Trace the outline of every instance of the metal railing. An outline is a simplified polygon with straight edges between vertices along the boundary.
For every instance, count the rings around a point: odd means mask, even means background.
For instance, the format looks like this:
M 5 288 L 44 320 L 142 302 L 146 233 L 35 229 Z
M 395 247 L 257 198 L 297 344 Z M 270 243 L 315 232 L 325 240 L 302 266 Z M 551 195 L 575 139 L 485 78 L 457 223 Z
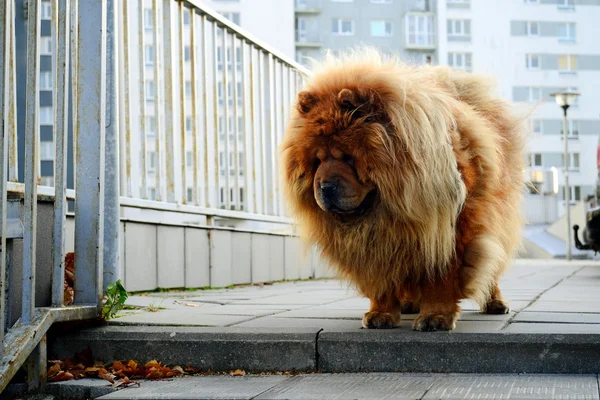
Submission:
M 40 140 L 40 63 L 41 25 L 42 0 L 27 0 L 26 47 L 16 47 L 15 21 L 16 1 L 0 2 L 0 110 L 3 114 L 0 129 L 1 258 L 0 269 L 0 391 L 23 364 L 28 367 L 30 389 L 44 383 L 46 363 L 45 334 L 53 322 L 97 317 L 104 283 L 118 277 L 119 232 L 119 206 L 205 214 L 207 219 L 224 218 L 291 225 L 282 200 L 277 153 L 293 98 L 303 85 L 307 71 L 218 14 L 199 5 L 198 1 L 150 0 L 53 0 L 51 4 L 53 144 L 53 187 L 41 177 Z M 75 213 L 75 298 L 72 306 L 63 306 L 65 259 L 65 219 L 69 210 Z M 36 236 L 40 229 L 52 229 L 52 256 L 49 265 L 37 265 Z M 51 295 L 47 302 L 36 295 L 36 271 L 41 268 L 51 271 Z M 52 202 L 53 226 L 37 226 L 39 199 Z M 14 242 L 22 239 L 21 265 L 14 264 Z M 20 107 L 16 96 L 20 81 L 25 85 L 26 102 Z M 18 58 L 27 58 L 26 70 L 16 69 Z M 15 304 L 21 304 L 19 315 L 9 314 Z M 21 268 L 23 275 L 15 287 L 15 273 Z M 72 188 L 66 187 L 72 170 Z
M 40 74 L 41 21 L 42 1 L 27 0 L 26 48 L 16 48 L 15 19 L 15 1 L 0 2 L 0 75 L 2 91 L 0 102 L 2 117 L 0 148 L 1 237 L 0 302 L 0 391 L 4 388 L 20 367 L 27 363 L 29 389 L 35 388 L 44 382 L 46 374 L 45 333 L 54 322 L 98 317 L 102 293 L 104 215 L 105 203 L 118 202 L 118 198 L 104 199 L 104 146 L 106 131 L 106 59 L 107 1 L 87 0 L 54 0 L 52 9 L 54 88 L 52 92 L 54 103 L 54 190 L 40 187 L 42 193 L 51 196 L 53 203 L 53 228 L 38 226 L 38 185 L 40 181 L 40 109 L 39 100 Z M 78 152 L 74 162 L 77 189 L 75 203 L 75 288 L 74 305 L 65 307 L 63 299 L 65 262 L 65 223 L 67 208 L 67 195 L 73 199 L 73 191 L 67 193 L 66 169 L 69 116 L 69 103 L 73 106 L 73 137 Z M 38 251 L 36 240 L 40 229 L 52 229 L 52 265 L 37 265 Z M 36 298 L 36 273 L 40 268 L 51 271 L 51 298 L 45 307 L 37 306 L 46 299 Z M 24 180 L 18 183 L 18 163 L 17 150 L 18 136 L 24 137 Z M 24 108 L 17 108 L 17 83 L 20 75 L 26 83 Z M 22 240 L 21 265 L 13 263 L 14 240 Z M 26 54 L 27 71 L 15 71 L 16 60 Z M 21 303 L 21 310 L 18 316 L 11 315 L 12 302 Z M 21 285 L 11 286 L 19 269 L 22 273 Z M 25 121 L 24 130 L 19 130 L 17 122 L 20 118 Z M 117 247 L 107 251 L 118 251 Z
M 123 105 L 120 109 L 121 133 L 121 195 L 128 198 L 148 200 L 175 205 L 191 205 L 205 209 L 209 214 L 219 210 L 243 212 L 225 214 L 234 217 L 286 221 L 279 179 L 278 150 L 293 97 L 303 84 L 306 71 L 292 60 L 278 53 L 220 15 L 201 6 L 197 1 L 138 0 L 121 3 L 120 71 L 130 71 L 119 75 Z

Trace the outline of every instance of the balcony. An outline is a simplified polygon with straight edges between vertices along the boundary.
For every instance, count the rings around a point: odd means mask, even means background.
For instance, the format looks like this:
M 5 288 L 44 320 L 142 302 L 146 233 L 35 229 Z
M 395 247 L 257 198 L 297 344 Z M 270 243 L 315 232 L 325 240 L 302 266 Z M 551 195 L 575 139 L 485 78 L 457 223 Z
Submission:
M 313 15 L 321 13 L 322 7 L 321 0 L 296 0 L 295 5 L 295 10 L 296 14 L 311 14 Z
M 307 32 L 302 32 L 296 31 L 295 36 L 295 42 L 296 48 L 318 48 L 322 47 L 322 44 L 319 33 Z
M 436 48 L 437 39 L 436 36 L 435 17 L 432 12 L 410 12 L 405 15 L 405 48 L 409 50 L 432 50 Z

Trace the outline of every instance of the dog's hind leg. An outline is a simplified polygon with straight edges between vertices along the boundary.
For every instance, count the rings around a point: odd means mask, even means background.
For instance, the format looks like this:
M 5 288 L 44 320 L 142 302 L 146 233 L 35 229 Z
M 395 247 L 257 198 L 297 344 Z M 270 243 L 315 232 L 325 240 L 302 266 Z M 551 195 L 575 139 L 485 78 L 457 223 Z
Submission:
M 497 283 L 491 293 L 490 297 L 481 307 L 481 312 L 489 314 L 506 314 L 510 312 L 510 306 L 508 302 L 504 299 L 500 290 Z

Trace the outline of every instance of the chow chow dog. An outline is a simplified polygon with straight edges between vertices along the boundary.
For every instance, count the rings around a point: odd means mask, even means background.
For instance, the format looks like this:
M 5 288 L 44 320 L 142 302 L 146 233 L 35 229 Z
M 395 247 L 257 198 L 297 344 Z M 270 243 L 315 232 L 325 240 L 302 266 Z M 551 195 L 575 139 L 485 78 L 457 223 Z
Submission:
M 370 299 L 370 309 L 361 321 L 364 328 L 392 328 L 400 325 L 401 313 L 418 313 L 412 328 L 419 331 L 453 330 L 460 311 L 459 300 L 473 298 L 485 314 L 509 313 L 509 305 L 502 296 L 497 282 L 518 250 L 521 223 L 520 204 L 524 183 L 524 153 L 523 118 L 517 118 L 510 110 L 510 105 L 493 95 L 493 86 L 487 78 L 441 66 L 412 66 L 370 48 L 355 48 L 335 56 L 331 54 L 315 65 L 304 88 L 298 93 L 280 149 L 285 197 L 307 243 L 315 245 L 341 277 L 354 283 L 360 293 Z

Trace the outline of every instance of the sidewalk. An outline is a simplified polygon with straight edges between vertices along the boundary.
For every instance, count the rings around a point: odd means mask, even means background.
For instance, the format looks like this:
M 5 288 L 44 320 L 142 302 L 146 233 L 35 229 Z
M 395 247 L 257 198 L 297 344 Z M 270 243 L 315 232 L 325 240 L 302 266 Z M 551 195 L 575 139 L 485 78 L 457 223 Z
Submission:
M 600 266 L 596 261 L 518 260 L 512 270 L 501 282 L 501 289 L 513 308 L 509 315 L 481 315 L 476 305 L 467 300 L 462 305 L 463 311 L 455 331 L 428 333 L 411 331 L 412 315 L 404 315 L 401 328 L 389 330 L 361 330 L 361 318 L 368 309 L 368 302 L 336 280 L 278 283 L 271 285 L 191 292 L 150 293 L 144 296 L 131 296 L 128 304 L 145 308 L 124 311 L 107 325 L 77 331 L 55 332 L 49 337 L 50 358 L 65 358 L 90 346 L 95 358 L 106 361 L 132 359 L 144 362 L 154 359 L 173 365 L 192 365 L 203 370 L 224 371 L 240 368 L 249 373 L 263 371 L 348 372 L 530 373 L 595 374 L 600 371 Z

